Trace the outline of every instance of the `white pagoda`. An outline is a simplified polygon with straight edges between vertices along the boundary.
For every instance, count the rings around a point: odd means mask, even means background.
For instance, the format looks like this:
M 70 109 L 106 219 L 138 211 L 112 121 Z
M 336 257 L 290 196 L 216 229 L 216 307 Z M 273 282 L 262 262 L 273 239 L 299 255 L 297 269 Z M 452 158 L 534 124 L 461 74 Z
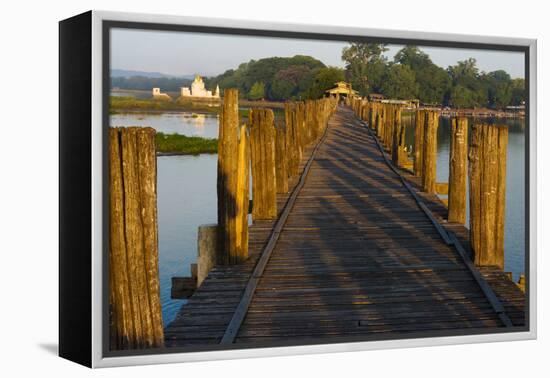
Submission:
M 187 97 L 210 98 L 219 98 L 220 96 L 219 89 L 218 85 L 213 95 L 211 90 L 206 90 L 205 85 L 203 79 L 200 75 L 196 75 L 194 80 L 191 86 L 191 88 L 187 87 L 182 87 L 180 93 L 181 97 Z

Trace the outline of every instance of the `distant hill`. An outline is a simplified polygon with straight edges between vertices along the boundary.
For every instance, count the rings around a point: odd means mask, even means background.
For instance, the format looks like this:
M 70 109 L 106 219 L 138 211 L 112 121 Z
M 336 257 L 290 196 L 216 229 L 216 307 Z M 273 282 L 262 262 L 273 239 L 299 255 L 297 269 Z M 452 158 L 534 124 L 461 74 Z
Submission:
M 121 77 L 126 78 L 134 77 L 157 78 L 175 78 L 180 79 L 193 80 L 195 75 L 191 74 L 187 75 L 171 75 L 158 72 L 139 71 L 133 70 L 115 69 L 111 69 L 111 78 L 117 78 Z

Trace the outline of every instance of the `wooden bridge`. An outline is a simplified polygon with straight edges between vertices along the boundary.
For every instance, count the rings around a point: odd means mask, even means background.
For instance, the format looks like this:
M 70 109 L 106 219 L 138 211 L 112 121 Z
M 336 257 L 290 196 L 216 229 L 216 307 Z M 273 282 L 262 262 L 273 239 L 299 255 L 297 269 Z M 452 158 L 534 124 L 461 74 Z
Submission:
M 490 266 L 479 268 L 472 263 L 468 230 L 462 224 L 446 222 L 447 209 L 437 196 L 422 191 L 420 179 L 407 170 L 392 165 L 377 136 L 349 107 L 339 106 L 316 141 L 304 149 L 299 167 L 300 175 L 290 179 L 288 193 L 277 194 L 278 216 L 273 220 L 255 220 L 248 230 L 248 257 L 241 265 L 216 265 L 165 330 L 163 343 L 170 348 L 202 344 L 271 342 L 275 345 L 314 341 L 329 342 L 354 339 L 367 340 L 391 334 L 406 335 L 442 331 L 446 334 L 497 327 L 507 328 L 524 325 L 524 294 L 498 267 Z

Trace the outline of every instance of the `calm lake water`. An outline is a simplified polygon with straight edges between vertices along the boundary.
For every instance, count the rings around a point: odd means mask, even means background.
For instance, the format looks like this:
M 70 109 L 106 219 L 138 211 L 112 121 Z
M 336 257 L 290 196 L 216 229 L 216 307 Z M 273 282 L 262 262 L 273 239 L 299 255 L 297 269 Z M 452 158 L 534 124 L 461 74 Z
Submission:
M 217 223 L 216 173 L 217 155 L 204 154 L 197 156 L 171 156 L 158 158 L 158 209 L 159 231 L 159 259 L 162 307 L 165 327 L 172 321 L 185 300 L 170 300 L 171 276 L 190 276 L 190 264 L 196 262 L 197 250 L 197 229 L 200 224 Z M 524 120 L 506 119 L 498 122 L 507 124 L 510 128 L 508 151 L 506 205 L 505 270 L 513 273 L 515 280 L 524 270 L 525 231 L 524 204 Z M 217 137 L 218 131 L 218 119 L 216 114 L 208 114 L 197 117 L 189 112 L 141 113 L 117 114 L 111 116 L 111 126 L 150 126 L 161 132 L 182 134 L 192 136 Z M 450 122 L 442 117 L 438 131 L 438 149 L 437 174 L 439 182 L 448 182 L 448 162 L 450 135 Z M 408 144 L 412 144 L 412 132 L 408 131 Z M 411 119 L 404 114 L 403 121 L 410 124 Z
M 164 112 L 162 113 L 129 113 L 115 114 L 110 116 L 110 121 L 112 126 L 149 126 L 154 128 L 160 132 L 171 134 L 175 133 L 190 136 L 198 136 L 208 138 L 218 138 L 218 115 L 213 113 L 208 114 L 187 112 Z

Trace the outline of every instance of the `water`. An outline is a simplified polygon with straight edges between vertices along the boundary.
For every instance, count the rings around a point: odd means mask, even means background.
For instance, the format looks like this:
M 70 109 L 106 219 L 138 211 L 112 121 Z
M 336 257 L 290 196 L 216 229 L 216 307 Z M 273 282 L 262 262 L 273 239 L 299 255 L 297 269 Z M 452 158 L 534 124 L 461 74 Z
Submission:
M 217 196 L 216 191 L 217 169 L 217 155 L 210 155 L 204 154 L 197 156 L 180 156 L 158 157 L 157 162 L 159 245 L 159 261 L 161 296 L 164 324 L 168 325 L 173 319 L 185 300 L 174 300 L 170 299 L 171 283 L 171 276 L 190 276 L 190 264 L 196 262 L 197 256 L 197 229 L 200 224 L 217 223 Z
M 162 113 L 130 113 L 114 114 L 110 116 L 110 122 L 111 126 L 149 126 L 155 128 L 157 131 L 170 134 L 175 133 L 190 136 L 198 136 L 208 138 L 218 138 L 218 114 L 212 113 L 207 114 L 188 112 L 164 112 Z
M 197 250 L 197 229 L 200 224 L 216 223 L 217 219 L 216 174 L 217 155 L 204 155 L 195 156 L 180 156 L 158 157 L 158 210 L 159 232 L 159 258 L 161 293 L 164 324 L 167 325 L 172 321 L 185 300 L 171 300 L 170 293 L 172 276 L 190 276 L 190 264 L 196 262 Z M 513 272 L 515 279 L 524 271 L 525 231 L 524 204 L 524 120 L 500 120 L 510 126 L 507 172 L 505 256 L 505 270 Z M 141 113 L 119 114 L 111 115 L 111 126 L 150 126 L 161 132 L 217 137 L 218 129 L 218 120 L 216 114 L 207 114 L 202 118 L 193 116 L 191 112 L 169 113 Z M 448 161 L 450 137 L 450 120 L 442 118 L 438 131 L 438 146 L 437 177 L 439 182 L 448 182 Z M 412 144 L 412 127 L 407 130 L 408 144 Z M 404 122 L 410 123 L 410 117 L 404 115 Z
M 504 124 L 509 127 L 509 137 L 507 154 L 506 199 L 505 234 L 505 265 L 504 270 L 512 272 L 514 279 L 518 279 L 520 274 L 524 274 L 525 237 L 525 119 L 484 119 L 482 122 Z M 437 162 L 437 182 L 448 182 L 450 142 L 450 119 L 441 116 L 438 129 Z M 408 147 L 413 144 L 413 117 L 404 114 L 403 120 L 407 128 L 406 138 Z M 470 134 L 472 120 L 470 118 L 469 127 Z M 469 205 L 467 211 L 467 219 L 469 219 Z

